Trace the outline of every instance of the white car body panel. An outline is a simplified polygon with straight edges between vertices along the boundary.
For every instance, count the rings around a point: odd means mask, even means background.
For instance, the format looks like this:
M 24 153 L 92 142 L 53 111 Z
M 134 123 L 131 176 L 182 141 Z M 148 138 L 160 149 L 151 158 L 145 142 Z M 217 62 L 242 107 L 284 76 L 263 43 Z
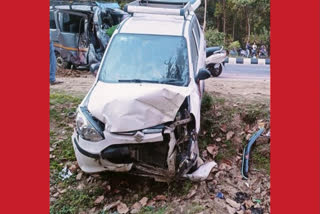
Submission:
M 143 83 L 139 84 L 125 83 L 110 83 L 98 82 L 91 94 L 88 104 L 88 109 L 94 117 L 106 124 L 106 129 L 111 132 L 125 132 L 144 129 L 174 120 L 178 110 L 184 100 L 190 93 L 188 87 L 181 87 L 164 84 L 157 84 Z
M 100 157 L 100 153 L 105 149 L 112 145 L 146 144 L 155 142 L 164 141 L 163 133 L 170 134 L 169 150 L 167 160 L 169 176 L 175 172 L 175 162 L 176 150 L 174 150 L 177 143 L 174 132 L 175 126 L 171 127 L 165 127 L 163 132 L 144 134 L 142 140 L 137 141 L 134 135 L 130 136 L 119 133 L 120 132 L 127 132 L 145 129 L 168 122 L 175 121 L 177 112 L 184 101 L 188 96 L 189 111 L 195 120 L 195 132 L 198 133 L 200 129 L 200 116 L 201 100 L 204 90 L 204 81 L 195 82 L 195 78 L 200 68 L 205 68 L 206 62 L 206 44 L 202 30 L 199 27 L 200 38 L 197 44 L 198 58 L 197 62 L 193 62 L 190 44 L 191 35 L 189 30 L 191 21 L 194 16 L 193 11 L 185 18 L 180 16 L 145 14 L 135 14 L 122 22 L 111 38 L 109 43 L 111 43 L 115 35 L 119 33 L 146 34 L 174 36 L 182 36 L 186 39 L 188 48 L 189 72 L 190 80 L 188 86 L 177 86 L 165 84 L 141 83 L 105 83 L 97 80 L 101 71 L 101 67 L 99 68 L 96 81 L 83 101 L 79 106 L 87 106 L 90 113 L 96 118 L 105 124 L 104 135 L 104 139 L 98 142 L 92 142 L 85 140 L 75 132 L 73 136 L 73 143 L 76 155 L 80 168 L 84 171 L 89 173 L 98 172 L 106 170 L 115 171 L 130 171 L 133 164 L 114 164 Z M 203 180 L 215 165 L 212 163 L 195 172 L 194 176 L 188 173 L 187 178 L 193 180 Z M 97 155 L 96 159 L 85 156 L 78 148 Z M 195 153 L 199 156 L 198 143 L 194 147 Z M 104 62 L 110 44 L 106 50 L 101 62 Z M 196 68 L 194 71 L 194 63 Z

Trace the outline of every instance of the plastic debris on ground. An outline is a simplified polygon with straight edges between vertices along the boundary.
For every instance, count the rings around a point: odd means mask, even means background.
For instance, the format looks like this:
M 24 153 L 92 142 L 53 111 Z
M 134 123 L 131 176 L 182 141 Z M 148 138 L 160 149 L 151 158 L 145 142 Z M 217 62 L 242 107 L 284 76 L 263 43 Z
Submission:
M 224 199 L 224 194 L 222 192 L 218 192 L 216 195 L 217 198 Z
M 241 192 L 237 192 L 236 194 L 235 201 L 238 203 L 242 203 L 246 200 L 250 198 L 249 197 L 247 193 Z
M 61 171 L 59 174 L 60 178 L 63 180 L 67 179 L 72 176 L 72 174 L 70 170 L 65 166 Z
M 252 208 L 250 209 L 251 213 L 252 214 L 263 214 L 263 209 L 261 208 Z

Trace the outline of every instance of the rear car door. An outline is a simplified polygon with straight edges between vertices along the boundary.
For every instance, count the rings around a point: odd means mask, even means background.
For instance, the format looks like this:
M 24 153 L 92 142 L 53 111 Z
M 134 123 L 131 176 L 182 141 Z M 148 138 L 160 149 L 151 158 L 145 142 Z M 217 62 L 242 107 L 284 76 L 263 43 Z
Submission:
M 56 17 L 55 14 L 56 14 L 54 10 L 50 10 L 50 38 L 53 42 L 57 42 L 58 40 L 58 33 L 56 21 Z
M 57 21 L 59 29 L 58 40 L 58 44 L 55 44 L 55 48 L 60 48 L 60 53 L 62 58 L 71 63 L 77 65 L 87 64 L 87 59 L 86 55 L 88 43 L 87 27 L 88 23 L 88 19 L 87 14 L 68 11 L 59 10 L 57 13 Z

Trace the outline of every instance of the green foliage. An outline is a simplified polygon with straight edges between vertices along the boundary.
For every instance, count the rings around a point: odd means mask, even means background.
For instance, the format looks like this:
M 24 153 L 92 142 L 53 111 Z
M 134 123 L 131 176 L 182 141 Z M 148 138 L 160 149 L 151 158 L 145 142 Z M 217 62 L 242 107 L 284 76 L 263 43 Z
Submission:
M 50 213 L 63 214 L 68 214 L 77 213 L 79 210 L 79 208 L 83 208 L 92 207 L 93 205 L 93 199 L 89 196 L 92 196 L 88 193 L 90 192 L 71 189 L 72 190 L 69 190 L 61 196 L 60 197 L 58 201 L 51 206 L 50 207 Z
M 145 206 L 147 207 L 143 207 L 140 211 L 139 214 L 164 214 L 166 210 L 166 207 L 155 208 L 150 206 Z
M 208 111 L 210 110 L 212 106 L 214 101 L 213 100 L 212 95 L 211 97 L 208 93 L 204 93 L 202 100 L 201 109 L 203 113 Z
M 207 47 L 214 46 L 220 46 L 224 45 L 224 40 L 225 34 L 220 32 L 216 29 L 208 28 L 205 33 L 205 37 L 207 42 Z
M 218 1 L 208 1 L 206 31 L 209 31 L 210 36 L 212 33 L 212 29 L 216 29 L 215 35 L 218 32 L 224 33 L 225 39 L 226 40 L 217 39 L 217 37 L 206 36 L 207 39 L 211 39 L 207 43 L 208 47 L 212 45 L 222 45 L 224 40 L 225 42 L 224 46 L 228 47 L 235 41 L 239 41 L 240 46 L 244 47 L 249 35 L 250 44 L 256 41 L 257 45 L 266 45 L 269 52 L 270 41 L 270 0 L 220 0 Z M 196 12 L 198 16 L 201 24 L 203 21 L 203 9 L 204 3 Z M 225 32 L 224 29 L 224 20 L 225 22 Z
M 235 42 L 231 42 L 228 48 L 230 50 L 235 48 L 236 49 L 240 48 L 241 46 L 239 41 L 233 41 Z

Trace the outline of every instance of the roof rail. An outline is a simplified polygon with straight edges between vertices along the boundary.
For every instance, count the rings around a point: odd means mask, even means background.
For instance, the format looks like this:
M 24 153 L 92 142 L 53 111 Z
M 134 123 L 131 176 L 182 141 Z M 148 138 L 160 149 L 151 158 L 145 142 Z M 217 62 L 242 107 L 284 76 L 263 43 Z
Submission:
M 76 9 L 78 8 L 74 7 L 75 6 L 83 5 L 84 6 L 89 6 L 92 11 L 94 6 L 97 6 L 96 2 L 91 0 L 50 0 L 50 8 L 51 6 L 54 10 L 55 9 L 57 5 L 59 8 L 59 6 L 63 7 L 64 5 L 66 8 L 67 10 L 67 6 L 69 10 Z
M 185 16 L 191 12 L 189 11 L 194 11 L 198 8 L 201 3 L 201 0 L 136 0 L 126 5 L 125 4 L 124 10 L 125 12 L 132 13 L 142 13 L 151 14 L 170 15 Z

